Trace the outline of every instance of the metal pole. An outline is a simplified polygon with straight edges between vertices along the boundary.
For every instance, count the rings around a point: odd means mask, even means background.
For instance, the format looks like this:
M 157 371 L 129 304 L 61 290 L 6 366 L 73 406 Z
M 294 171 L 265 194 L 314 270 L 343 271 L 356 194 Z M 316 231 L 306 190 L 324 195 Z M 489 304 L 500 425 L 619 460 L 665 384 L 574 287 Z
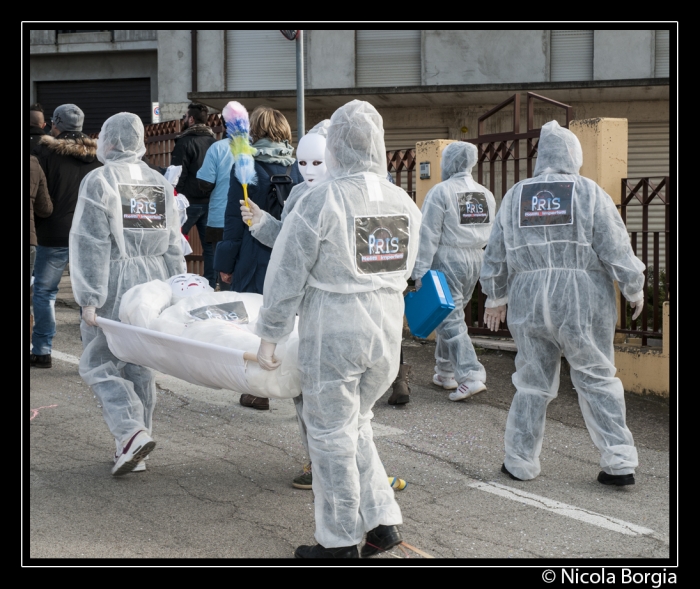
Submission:
M 302 30 L 298 30 L 296 38 L 296 75 L 297 97 L 297 145 L 305 133 L 304 102 L 304 80 L 303 39 Z

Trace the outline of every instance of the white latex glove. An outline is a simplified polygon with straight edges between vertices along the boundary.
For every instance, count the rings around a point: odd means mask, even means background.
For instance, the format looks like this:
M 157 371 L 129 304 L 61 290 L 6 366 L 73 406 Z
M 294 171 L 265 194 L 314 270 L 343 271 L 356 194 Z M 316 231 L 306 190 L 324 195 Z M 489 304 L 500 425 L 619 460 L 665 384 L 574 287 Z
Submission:
M 489 308 L 485 308 L 484 313 L 484 321 L 487 327 L 492 331 L 497 331 L 501 322 L 504 322 L 506 318 L 506 305 Z
M 88 326 L 92 326 L 97 327 L 96 317 L 97 319 L 96 312 L 96 306 L 83 306 L 82 309 L 82 318 Z
M 419 278 L 414 280 L 414 284 L 415 286 L 416 292 L 420 290 L 422 286 L 422 280 Z
M 250 207 L 247 207 L 244 200 L 239 201 L 241 205 L 241 213 L 243 220 L 247 225 L 250 220 L 250 226 L 256 225 L 262 221 L 263 214 L 260 208 L 250 199 L 248 199 Z
M 642 299 L 636 302 L 631 302 L 629 303 L 632 308 L 634 311 L 632 315 L 632 320 L 636 320 L 642 312 L 644 304 L 644 299 Z
M 276 344 L 267 341 L 262 338 L 257 355 L 258 363 L 262 369 L 270 371 L 278 368 L 281 363 L 274 355 Z

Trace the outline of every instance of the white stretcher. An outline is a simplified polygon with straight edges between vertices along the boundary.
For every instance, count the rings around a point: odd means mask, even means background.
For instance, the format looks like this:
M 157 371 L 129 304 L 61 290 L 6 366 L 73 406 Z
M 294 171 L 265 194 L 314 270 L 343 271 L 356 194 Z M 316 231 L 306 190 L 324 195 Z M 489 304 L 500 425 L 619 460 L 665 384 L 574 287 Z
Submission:
M 246 378 L 246 364 L 250 361 L 257 362 L 257 356 L 252 353 L 204 342 L 189 339 L 104 318 L 98 317 L 97 322 L 104 332 L 110 349 L 114 355 L 122 361 L 143 366 L 181 379 L 189 383 L 215 389 L 226 389 L 242 393 L 253 394 Z M 187 361 L 182 361 L 185 355 Z

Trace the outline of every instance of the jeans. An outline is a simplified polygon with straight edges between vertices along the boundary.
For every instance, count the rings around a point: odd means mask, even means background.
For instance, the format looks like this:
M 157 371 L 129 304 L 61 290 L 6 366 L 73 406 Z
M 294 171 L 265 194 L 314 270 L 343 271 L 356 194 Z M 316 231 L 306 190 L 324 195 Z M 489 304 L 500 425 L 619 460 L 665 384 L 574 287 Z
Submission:
M 190 205 L 187 209 L 187 219 L 182 226 L 182 233 L 187 235 L 192 227 L 196 225 L 202 248 L 202 253 L 204 265 L 204 276 L 208 281 L 211 287 L 215 289 L 217 284 L 216 275 L 213 265 L 214 259 L 214 247 L 212 243 L 205 241 L 206 230 L 209 204 L 196 204 Z
M 30 272 L 29 270 L 30 278 L 30 285 L 31 283 L 31 279 L 33 275 L 36 256 L 36 246 L 32 245 L 30 245 Z
M 52 341 L 56 332 L 55 312 L 54 306 L 59 284 L 64 271 L 68 263 L 69 253 L 69 247 L 51 247 L 37 246 L 34 270 L 35 281 L 33 288 L 33 299 L 34 325 L 32 335 L 32 353 L 36 355 L 46 355 L 51 353 Z

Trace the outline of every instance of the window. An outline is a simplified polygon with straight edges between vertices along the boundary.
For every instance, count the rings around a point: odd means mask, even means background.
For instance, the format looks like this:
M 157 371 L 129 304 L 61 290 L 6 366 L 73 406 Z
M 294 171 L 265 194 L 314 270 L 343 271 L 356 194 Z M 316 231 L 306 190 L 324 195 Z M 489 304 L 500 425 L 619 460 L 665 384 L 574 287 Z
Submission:
M 397 86 L 421 86 L 421 30 L 356 30 L 356 87 Z
M 581 81 L 593 79 L 593 30 L 552 30 L 550 48 L 550 81 Z

